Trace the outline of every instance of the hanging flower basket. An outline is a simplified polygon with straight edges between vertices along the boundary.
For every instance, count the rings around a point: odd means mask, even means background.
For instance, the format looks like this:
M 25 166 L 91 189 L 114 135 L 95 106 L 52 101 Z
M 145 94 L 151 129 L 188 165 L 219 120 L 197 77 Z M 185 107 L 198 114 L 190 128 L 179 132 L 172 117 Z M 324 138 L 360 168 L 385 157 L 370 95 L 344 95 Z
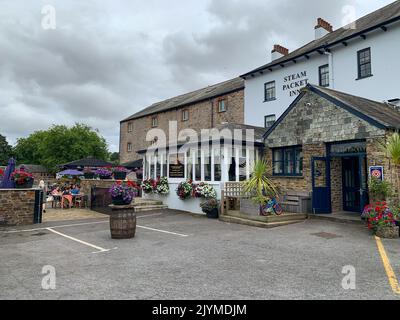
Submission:
M 116 167 L 111 171 L 113 171 L 114 179 L 117 180 L 125 180 L 127 175 L 130 171 L 127 169 L 123 167 Z
M 95 174 L 99 176 L 99 178 L 103 180 L 107 180 L 112 178 L 112 171 L 108 168 L 100 168 L 95 171 Z
M 33 187 L 34 179 L 33 175 L 23 170 L 15 170 L 11 175 L 11 179 L 14 181 L 16 188 L 21 189 L 30 189 Z
M 193 191 L 193 185 L 191 180 L 189 180 L 179 184 L 176 190 L 176 192 L 178 196 L 181 200 L 186 200 L 192 197 Z

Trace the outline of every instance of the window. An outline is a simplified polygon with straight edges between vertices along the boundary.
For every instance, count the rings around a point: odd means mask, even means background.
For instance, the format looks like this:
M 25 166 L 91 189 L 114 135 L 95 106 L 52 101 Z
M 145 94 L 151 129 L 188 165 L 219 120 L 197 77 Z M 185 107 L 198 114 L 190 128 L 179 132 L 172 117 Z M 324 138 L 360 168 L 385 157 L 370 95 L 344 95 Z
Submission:
M 273 174 L 276 176 L 301 176 L 303 173 L 303 153 L 301 147 L 290 147 L 288 148 L 281 148 L 273 150 Z
M 223 149 L 217 148 L 215 149 L 214 150 L 214 181 L 218 181 L 218 182 L 222 180 L 222 166 L 221 168 L 222 163 L 223 153 Z
M 152 127 L 154 128 L 158 126 L 158 118 L 159 117 L 155 116 L 153 117 L 152 118 Z
M 358 52 L 358 79 L 360 79 L 372 76 L 371 59 L 371 50 L 372 49 L 368 48 Z
M 218 103 L 218 111 L 219 113 L 226 112 L 226 100 L 220 100 Z
M 133 148 L 132 143 L 128 143 L 127 146 L 127 150 L 128 152 L 132 152 L 133 150 Z
M 274 114 L 270 115 L 265 116 L 265 128 L 269 128 L 273 126 L 276 121 L 276 115 Z
M 320 67 L 319 68 L 319 85 L 323 87 L 329 87 L 330 83 L 329 82 L 329 65 L 324 65 Z
M 133 132 L 133 123 L 129 122 L 131 123 L 128 123 L 128 131 L 129 133 Z
M 182 121 L 188 121 L 189 119 L 189 111 L 187 110 L 183 110 L 182 113 Z
M 275 81 L 273 81 L 265 84 L 265 102 L 275 100 L 276 98 L 276 85 Z

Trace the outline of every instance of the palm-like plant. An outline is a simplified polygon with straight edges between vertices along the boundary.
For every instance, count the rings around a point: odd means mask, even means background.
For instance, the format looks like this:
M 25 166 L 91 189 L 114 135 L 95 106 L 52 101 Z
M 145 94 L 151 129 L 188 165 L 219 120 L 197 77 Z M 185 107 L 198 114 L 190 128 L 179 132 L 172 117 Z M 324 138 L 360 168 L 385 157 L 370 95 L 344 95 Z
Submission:
M 251 176 L 250 180 L 243 183 L 243 193 L 246 195 L 250 195 L 259 201 L 267 196 L 275 197 L 278 194 L 277 189 L 273 182 L 268 177 L 268 173 L 272 169 L 267 160 L 263 159 L 264 160 L 259 160 L 255 162 Z
M 387 141 L 386 147 L 385 147 L 388 158 L 389 157 L 393 164 L 395 173 L 397 189 L 398 200 L 400 203 L 400 179 L 399 175 L 400 163 L 400 135 L 397 131 L 395 133 L 391 135 Z

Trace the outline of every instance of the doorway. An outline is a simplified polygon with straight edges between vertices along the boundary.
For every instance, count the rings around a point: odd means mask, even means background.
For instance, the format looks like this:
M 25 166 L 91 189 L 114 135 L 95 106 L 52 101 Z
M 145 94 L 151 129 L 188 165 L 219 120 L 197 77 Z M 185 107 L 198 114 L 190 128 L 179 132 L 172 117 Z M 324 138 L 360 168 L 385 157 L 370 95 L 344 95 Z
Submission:
M 358 157 L 346 157 L 342 158 L 342 179 L 343 201 L 343 207 L 344 211 L 359 213 L 362 212 L 363 209 L 368 200 L 367 197 L 367 182 L 366 161 L 366 157 L 356 156 Z

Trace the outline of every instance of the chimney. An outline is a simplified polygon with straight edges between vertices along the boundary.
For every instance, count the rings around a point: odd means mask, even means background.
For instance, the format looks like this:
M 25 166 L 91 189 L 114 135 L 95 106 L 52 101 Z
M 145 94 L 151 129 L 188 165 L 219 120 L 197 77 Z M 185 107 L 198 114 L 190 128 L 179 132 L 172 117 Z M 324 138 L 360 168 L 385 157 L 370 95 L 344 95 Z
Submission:
M 317 24 L 315 27 L 315 40 L 317 40 L 334 31 L 332 25 L 323 19 L 318 17 Z
M 286 48 L 282 46 L 275 44 L 272 51 L 271 50 L 271 55 L 272 61 L 276 60 L 280 58 L 289 54 L 289 50 Z

